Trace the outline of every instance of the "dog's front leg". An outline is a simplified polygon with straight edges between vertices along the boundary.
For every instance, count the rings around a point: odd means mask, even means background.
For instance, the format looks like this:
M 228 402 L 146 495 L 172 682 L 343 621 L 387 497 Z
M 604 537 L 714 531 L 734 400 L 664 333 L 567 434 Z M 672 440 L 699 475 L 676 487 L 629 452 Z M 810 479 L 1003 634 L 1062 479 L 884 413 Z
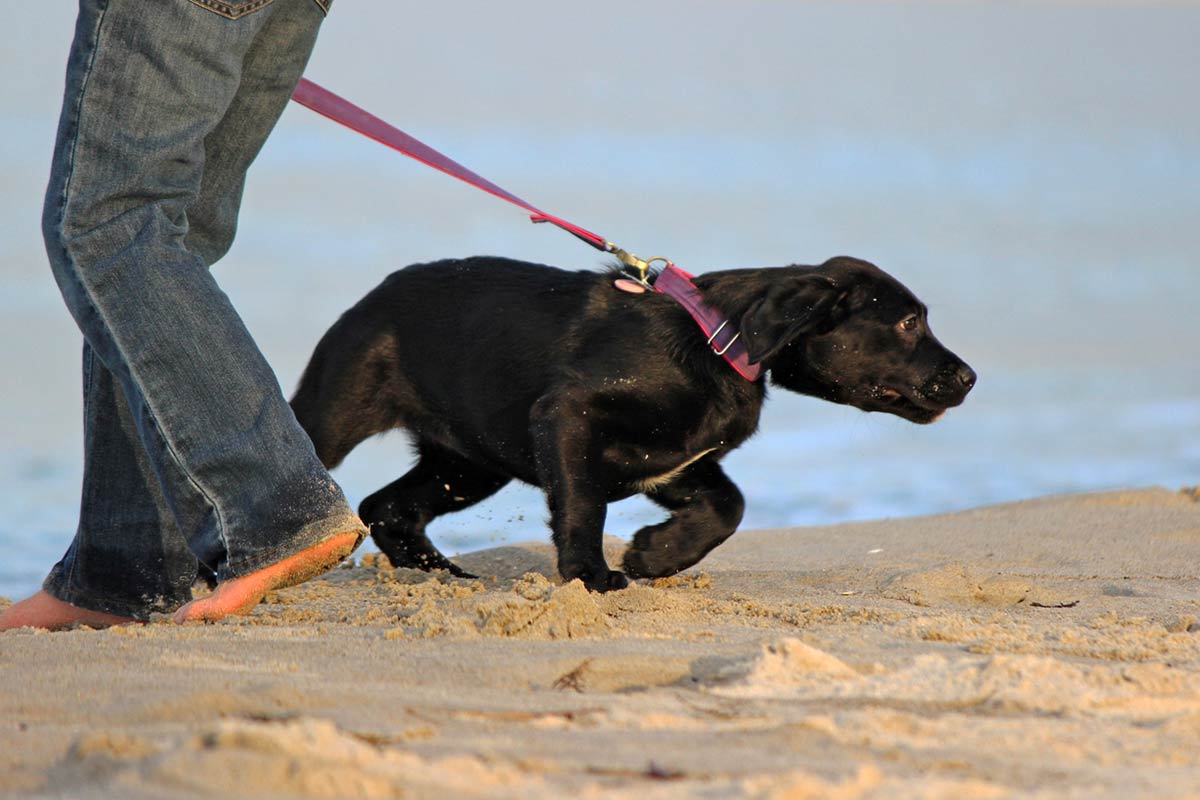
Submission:
M 558 555 L 558 568 L 563 580 L 580 579 L 589 590 L 600 592 L 625 588 L 629 582 L 622 572 L 610 569 L 604 557 L 602 548 L 603 530 L 608 502 L 568 480 L 546 491 L 550 510 L 552 534 Z
M 715 459 L 708 457 L 690 465 L 670 482 L 646 494 L 648 498 L 671 512 L 671 516 L 664 522 L 644 527 L 636 533 L 623 559 L 623 568 L 634 578 L 664 577 L 675 574 L 695 564 L 736 530 L 744 512 L 744 500 L 736 485 L 727 477 Z
M 531 430 L 538 476 L 549 506 L 553 540 L 556 545 L 559 571 L 564 580 L 580 579 L 589 590 L 601 592 L 627 587 L 628 582 L 624 574 L 610 569 L 603 555 L 602 543 L 607 501 L 600 450 L 594 430 L 587 417 L 588 404 L 548 395 L 535 404 L 531 417 Z

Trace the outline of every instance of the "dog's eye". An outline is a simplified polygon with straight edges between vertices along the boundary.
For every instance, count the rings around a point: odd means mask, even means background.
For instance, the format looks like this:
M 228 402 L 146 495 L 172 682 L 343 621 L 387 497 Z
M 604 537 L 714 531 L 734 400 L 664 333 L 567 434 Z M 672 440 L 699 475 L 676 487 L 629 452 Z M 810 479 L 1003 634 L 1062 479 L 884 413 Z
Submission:
M 897 327 L 901 332 L 910 333 L 916 330 L 919 326 L 919 318 L 915 315 L 911 315 L 900 322 Z

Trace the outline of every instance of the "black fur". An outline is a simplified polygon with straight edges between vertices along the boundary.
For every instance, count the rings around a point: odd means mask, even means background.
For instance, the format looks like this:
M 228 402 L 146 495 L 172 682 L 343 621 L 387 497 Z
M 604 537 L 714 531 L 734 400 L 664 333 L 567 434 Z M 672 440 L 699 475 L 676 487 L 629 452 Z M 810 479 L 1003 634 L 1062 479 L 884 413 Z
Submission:
M 319 343 L 291 404 L 325 465 L 335 467 L 360 441 L 383 431 L 404 427 L 413 439 L 420 459 L 410 472 L 362 501 L 359 511 L 379 547 L 395 565 L 462 572 L 437 550 L 424 533 L 429 521 L 489 497 L 514 478 L 544 488 L 562 578 L 580 578 L 592 591 L 622 588 L 631 577 L 668 576 L 694 564 L 735 531 L 743 513 L 743 498 L 718 461 L 756 432 L 766 381 L 748 382 L 710 351 L 698 326 L 673 299 L 656 293 L 630 294 L 613 288 L 614 273 L 574 272 L 498 258 L 480 257 L 410 266 L 393 274 L 341 317 Z M 937 342 L 927 327 L 925 307 L 897 281 L 867 262 L 841 256 L 816 267 L 796 266 L 711 272 L 695 279 L 706 299 L 739 326 L 753 361 L 761 362 L 774 386 L 927 424 L 964 399 L 976 377 L 967 365 Z M 607 504 L 640 492 L 671 513 L 665 521 L 636 532 L 620 573 L 609 569 L 600 548 Z

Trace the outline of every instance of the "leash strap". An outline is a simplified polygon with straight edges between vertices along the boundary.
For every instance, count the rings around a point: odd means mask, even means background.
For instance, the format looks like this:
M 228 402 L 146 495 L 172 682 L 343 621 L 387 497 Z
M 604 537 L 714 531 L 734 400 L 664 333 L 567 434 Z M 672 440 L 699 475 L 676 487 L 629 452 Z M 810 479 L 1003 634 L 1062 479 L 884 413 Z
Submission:
M 300 104 L 367 137 L 431 167 L 529 211 L 534 223 L 548 222 L 570 233 L 596 249 L 614 254 L 624 263 L 641 271 L 643 284 L 650 263 L 661 260 L 668 263 L 654 282 L 653 289 L 674 299 L 686 309 L 707 337 L 714 353 L 722 357 L 746 380 L 755 381 L 762 371 L 759 365 L 749 363 L 747 351 L 735 326 L 718 311 L 705 303 L 702 294 L 692 281 L 693 276 L 664 258 L 658 257 L 645 261 L 617 247 L 599 235 L 542 211 L 356 105 L 302 77 L 291 98 Z
M 304 106 L 334 121 L 418 161 L 531 212 L 530 220 L 536 223 L 548 222 L 570 233 L 596 249 L 609 252 L 608 242 L 599 235 L 542 211 L 356 105 L 302 77 L 291 98 Z

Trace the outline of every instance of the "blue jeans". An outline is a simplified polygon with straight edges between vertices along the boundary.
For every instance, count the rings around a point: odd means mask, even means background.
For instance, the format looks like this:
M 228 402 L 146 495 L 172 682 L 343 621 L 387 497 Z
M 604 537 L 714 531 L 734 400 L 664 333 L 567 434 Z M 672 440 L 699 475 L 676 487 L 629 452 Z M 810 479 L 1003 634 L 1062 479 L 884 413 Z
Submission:
M 44 582 L 46 592 L 78 607 L 139 618 L 186 603 L 201 562 L 225 579 L 258 570 L 341 532 L 367 533 L 318 459 L 283 396 L 276 378 L 209 268 L 231 245 L 247 169 L 281 113 L 305 66 L 328 3 L 323 0 L 220 2 L 213 0 L 81 0 L 43 221 L 48 257 L 66 304 L 84 334 L 85 465 L 79 526 L 72 545 Z

